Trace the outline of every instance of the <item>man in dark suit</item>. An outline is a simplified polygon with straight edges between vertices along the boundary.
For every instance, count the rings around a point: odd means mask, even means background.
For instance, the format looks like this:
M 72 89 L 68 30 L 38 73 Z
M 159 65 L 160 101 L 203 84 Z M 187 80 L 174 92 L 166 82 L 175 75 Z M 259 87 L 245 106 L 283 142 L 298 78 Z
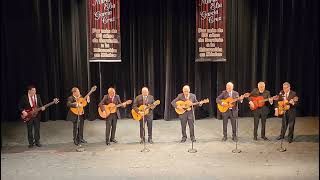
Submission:
M 148 128 L 148 142 L 151 144 L 153 144 L 152 135 L 152 130 L 153 112 L 153 108 L 151 108 L 148 114 L 144 116 L 144 120 L 145 120 L 143 123 L 143 120 L 140 120 L 140 136 L 141 140 L 140 142 L 141 144 L 145 142 L 145 133 L 143 124 L 146 123 Z M 139 106 L 144 105 L 149 105 L 154 103 L 155 101 L 153 96 L 149 94 L 149 91 L 147 87 L 143 87 L 142 90 L 142 94 L 137 96 L 134 101 L 132 106 L 134 110 L 138 113 L 139 111 Z M 140 113 L 141 115 L 141 112 Z
M 46 109 L 43 106 L 41 99 L 39 94 L 36 94 L 36 90 L 35 86 L 31 85 L 27 87 L 27 89 L 28 93 L 22 97 L 20 101 L 18 106 L 19 110 L 23 116 L 27 116 L 27 114 L 26 110 L 28 109 L 41 107 L 42 112 Z M 29 148 L 32 148 L 35 144 L 38 148 L 42 146 L 40 142 L 40 118 L 41 117 L 37 116 L 33 118 L 32 118 L 26 123 L 27 125 Z M 33 132 L 33 128 L 34 130 L 34 135 Z
M 259 120 L 261 116 L 261 138 L 264 140 L 268 140 L 268 139 L 265 135 L 266 120 L 269 113 L 269 108 L 267 105 L 263 105 L 265 106 L 256 109 L 252 111 L 252 113 L 254 117 L 254 130 L 253 134 L 254 136 L 253 138 L 256 142 L 257 140 L 257 131 L 259 124 Z M 273 105 L 273 100 L 274 99 L 270 98 L 270 92 L 267 90 L 265 90 L 265 83 L 261 81 L 261 82 L 258 83 L 258 88 L 253 89 L 251 93 L 250 92 L 250 97 L 255 97 L 262 96 L 264 100 L 265 99 L 269 99 L 269 104 Z M 252 107 L 254 107 L 254 103 L 250 99 L 249 104 Z
M 288 142 L 291 143 L 293 142 L 294 129 L 296 114 L 296 110 L 297 102 L 293 100 L 298 95 L 294 91 L 290 89 L 290 85 L 288 82 L 284 82 L 286 83 L 283 83 L 283 90 L 279 92 L 279 97 L 278 101 L 288 100 L 290 107 L 290 109 L 284 113 L 283 117 L 282 118 L 282 125 L 280 135 L 277 139 L 278 140 L 280 140 L 284 138 L 286 131 L 289 125 Z M 276 103 L 275 114 L 277 117 L 278 115 L 278 103 Z
M 75 145 L 78 145 L 82 143 L 86 143 L 88 142 L 83 139 L 84 118 L 84 113 L 79 115 L 79 122 L 78 121 L 78 115 L 73 113 L 70 109 L 71 108 L 75 108 L 83 106 L 81 104 L 76 102 L 77 100 L 78 99 L 82 97 L 78 88 L 77 87 L 73 87 L 71 91 L 72 93 L 72 95 L 68 97 L 67 104 L 67 106 L 69 109 L 66 120 L 74 122 L 73 123 L 73 140 Z M 86 100 L 89 104 L 90 100 L 90 99 L 88 95 Z M 77 124 L 79 123 L 79 125 Z
M 222 113 L 223 123 L 223 136 L 222 141 L 226 141 L 227 139 L 227 128 L 228 120 L 230 117 L 232 128 L 232 139 L 233 141 L 237 141 L 236 126 L 236 119 L 238 116 L 238 104 L 236 101 L 235 104 L 232 108 L 229 108 L 226 112 Z M 230 82 L 229 81 L 226 85 L 226 90 L 223 91 L 216 99 L 216 103 L 221 104 L 223 107 L 225 104 L 226 103 L 222 102 L 223 99 L 227 99 L 229 97 L 234 98 L 232 99 L 238 98 L 242 101 L 244 97 L 243 96 L 243 95 L 239 97 L 239 93 L 233 90 L 234 85 Z
M 112 113 L 105 119 L 106 121 L 106 134 L 105 132 L 106 140 L 106 145 L 110 145 L 110 141 L 111 142 L 117 143 L 117 139 L 116 141 L 115 136 L 117 121 L 118 117 L 120 120 L 120 113 L 118 108 L 116 112 L 117 113 Z M 117 95 L 114 88 L 109 88 L 108 90 L 108 94 L 104 96 L 100 103 L 99 104 L 100 109 L 103 111 L 105 111 L 105 109 L 104 105 L 107 105 L 111 103 L 114 103 L 115 105 L 122 104 L 122 108 L 126 106 L 126 103 L 122 103 L 120 99 L 119 95 Z M 110 136 L 110 129 L 111 131 L 111 139 Z
M 195 142 L 196 141 L 194 133 L 194 123 L 193 110 L 189 110 L 191 111 L 187 111 L 179 116 L 180 122 L 181 122 L 182 138 L 180 142 L 182 143 L 186 142 L 187 137 L 186 130 L 186 126 L 188 122 L 188 124 L 190 133 L 190 137 L 191 141 Z M 179 94 L 178 95 L 171 103 L 171 105 L 175 108 L 177 108 L 176 102 L 181 100 L 182 101 L 190 100 L 193 104 L 194 103 L 198 102 L 195 94 L 191 93 L 190 92 L 190 88 L 188 85 L 184 85 L 182 91 L 184 92 Z M 201 106 L 202 104 L 203 103 L 198 104 Z

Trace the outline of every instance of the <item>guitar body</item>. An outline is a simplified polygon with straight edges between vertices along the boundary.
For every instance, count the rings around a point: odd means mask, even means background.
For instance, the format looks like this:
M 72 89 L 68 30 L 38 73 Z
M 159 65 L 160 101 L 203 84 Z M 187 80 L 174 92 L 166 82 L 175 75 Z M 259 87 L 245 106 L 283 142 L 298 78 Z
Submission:
M 252 97 L 250 98 L 254 105 L 253 107 L 251 106 L 249 106 L 251 110 L 255 110 L 264 106 L 265 104 L 265 100 L 263 96 L 258 96 L 256 97 Z
M 282 100 L 284 101 L 279 101 L 278 104 L 278 113 L 279 115 L 283 115 L 285 112 L 286 111 L 290 109 L 290 106 L 288 100 Z
M 21 117 L 23 121 L 24 122 L 28 122 L 29 120 L 38 116 L 39 112 L 36 107 L 36 109 L 31 108 L 29 109 L 25 109 L 26 113 L 27 111 L 27 116 L 25 116 L 21 115 Z
M 140 121 L 143 117 L 142 115 L 138 113 L 137 113 L 133 108 L 131 112 L 134 120 Z M 149 109 L 145 109 L 148 107 L 145 105 L 140 105 L 138 109 L 140 109 L 138 110 L 144 112 L 145 116 L 148 115 L 149 111 Z
M 106 118 L 112 113 L 110 111 L 107 107 L 107 105 L 103 105 L 105 109 L 105 112 L 103 112 L 99 106 L 98 111 L 98 112 L 100 116 L 101 117 L 105 119 Z
M 101 117 L 105 119 L 106 118 L 111 114 L 112 114 L 117 112 L 117 108 L 121 106 L 123 106 L 123 104 L 127 105 L 132 103 L 132 100 L 127 100 L 127 101 L 121 104 L 115 105 L 117 104 L 111 103 L 107 104 L 109 105 L 104 105 L 105 112 L 103 112 L 99 106 L 98 111 L 98 112 L 100 116 Z
M 283 101 L 278 101 L 278 115 L 282 115 L 287 111 L 290 109 L 290 104 L 288 100 L 281 100 Z M 298 97 L 297 96 L 292 99 L 291 100 L 295 102 L 299 101 L 298 100 Z
M 227 105 L 222 105 L 218 103 L 217 104 L 218 110 L 222 113 L 226 112 L 229 108 L 231 108 L 235 105 L 234 100 L 233 98 L 229 97 L 226 99 L 220 100 L 223 102 L 227 103 Z
M 176 113 L 180 115 L 186 112 L 186 111 L 190 111 L 191 110 L 192 102 L 189 100 L 183 101 L 181 100 L 176 102 L 177 108 L 175 108 Z
M 87 102 L 84 98 L 80 97 L 82 98 L 78 98 L 76 101 L 76 103 L 83 105 L 81 106 L 83 107 L 70 108 L 71 112 L 72 112 L 76 115 L 82 115 L 84 114 L 84 110 L 83 106 L 84 108 L 87 104 Z
M 150 111 L 149 110 L 150 108 L 153 109 L 158 105 L 160 104 L 160 100 L 156 100 L 154 103 L 147 105 L 141 105 L 138 107 L 138 111 L 144 112 L 144 116 L 148 115 Z M 133 108 L 131 111 L 131 115 L 132 114 L 134 120 L 139 121 L 142 119 L 143 119 L 143 115 L 142 115 L 134 110 Z
M 193 102 L 189 100 L 183 101 L 181 100 L 176 102 L 177 107 L 175 109 L 176 113 L 180 115 L 181 115 L 187 111 L 190 111 L 192 108 L 192 106 L 199 105 L 200 103 L 205 104 L 205 103 L 209 103 L 209 99 L 208 98 L 203 100 L 202 100 L 198 102 L 193 103 Z

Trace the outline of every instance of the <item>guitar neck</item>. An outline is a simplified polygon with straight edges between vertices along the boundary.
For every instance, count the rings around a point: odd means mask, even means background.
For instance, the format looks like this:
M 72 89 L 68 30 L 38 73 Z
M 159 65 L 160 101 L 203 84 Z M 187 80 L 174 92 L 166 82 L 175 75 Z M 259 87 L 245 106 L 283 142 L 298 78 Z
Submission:
M 89 95 L 90 96 L 92 92 L 90 90 L 90 92 L 86 94 L 87 95 L 82 98 L 86 99 Z
M 191 104 L 193 105 L 197 105 L 203 102 L 201 101 L 197 102 Z
M 53 101 L 43 106 L 44 107 L 46 108 L 54 104 L 56 102 Z

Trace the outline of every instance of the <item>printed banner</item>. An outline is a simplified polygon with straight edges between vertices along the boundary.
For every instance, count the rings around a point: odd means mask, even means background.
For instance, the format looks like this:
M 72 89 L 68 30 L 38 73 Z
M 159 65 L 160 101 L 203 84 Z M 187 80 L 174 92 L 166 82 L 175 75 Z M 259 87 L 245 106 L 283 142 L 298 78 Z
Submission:
M 226 0 L 196 0 L 196 53 L 195 58 L 196 56 L 196 62 L 217 62 L 226 61 L 226 33 L 225 29 L 226 21 Z
M 88 0 L 88 44 L 89 62 L 121 62 L 121 49 L 120 26 L 120 0 Z

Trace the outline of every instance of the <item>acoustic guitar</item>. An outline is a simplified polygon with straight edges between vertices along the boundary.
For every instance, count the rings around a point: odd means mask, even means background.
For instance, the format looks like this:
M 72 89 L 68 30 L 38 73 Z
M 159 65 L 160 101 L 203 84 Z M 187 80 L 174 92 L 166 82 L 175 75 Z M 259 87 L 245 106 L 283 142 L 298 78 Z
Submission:
M 203 103 L 201 104 L 209 103 L 209 99 L 208 98 L 203 100 L 202 100 L 198 102 L 193 103 L 192 101 L 188 100 L 184 101 L 180 100 L 176 102 L 177 107 L 175 109 L 176 113 L 180 115 L 184 114 L 186 111 L 190 111 L 192 106 L 197 105 Z
M 140 120 L 144 118 L 142 117 L 148 115 L 150 111 L 148 110 L 153 109 L 156 107 L 156 106 L 160 104 L 160 100 L 156 100 L 154 103 L 147 105 L 141 105 L 138 107 L 139 111 L 140 112 L 136 112 L 133 108 L 131 111 L 131 115 L 132 114 L 134 120 L 140 121 Z M 140 113 L 141 112 L 143 113 Z
M 101 117 L 105 119 L 108 117 L 109 117 L 110 114 L 116 113 L 118 107 L 120 107 L 124 105 L 124 104 L 127 105 L 131 104 L 132 102 L 132 100 L 128 100 L 123 103 L 119 104 L 117 104 L 117 105 L 113 103 L 109 103 L 108 105 L 103 105 L 105 109 L 105 111 L 102 111 L 100 107 L 98 108 L 98 112 L 100 116 Z
M 76 115 L 80 115 L 84 114 L 84 109 L 83 109 L 87 104 L 86 98 L 91 95 L 95 90 L 96 92 L 97 86 L 93 86 L 90 90 L 85 97 L 81 97 L 76 99 L 76 103 L 80 105 L 81 105 L 81 106 L 73 108 L 73 107 L 70 108 L 71 112 L 72 112 Z
M 290 109 L 290 101 L 298 102 L 296 101 L 298 101 L 298 97 L 297 96 L 295 97 L 290 100 L 286 100 L 278 101 L 278 114 L 275 115 L 277 116 L 281 115 L 286 114 L 284 113 Z
M 262 96 L 258 96 L 256 97 L 250 97 L 250 99 L 253 103 L 253 105 L 252 107 L 249 103 L 249 106 L 252 111 L 262 107 L 265 106 L 265 102 L 270 100 L 268 99 L 270 98 L 265 98 Z M 279 99 L 278 98 L 277 94 L 276 96 L 271 97 L 271 99 L 275 100 Z
M 218 103 L 217 104 L 218 110 L 222 113 L 226 112 L 229 108 L 232 108 L 235 104 L 236 102 L 240 100 L 240 97 L 236 98 L 229 97 L 225 99 L 220 100 L 225 103 L 227 103 L 223 105 Z M 243 95 L 241 96 L 248 97 L 250 96 L 250 93 L 246 93 Z
M 40 111 L 41 111 L 41 107 L 36 108 L 32 108 L 26 109 L 23 110 L 28 113 L 27 114 L 25 117 L 22 113 L 21 115 L 21 120 L 22 118 L 23 122 L 27 122 L 31 119 L 37 117 Z M 58 98 L 54 98 L 53 101 L 43 106 L 41 106 L 46 108 L 54 104 L 55 104 L 59 103 L 59 99 Z

